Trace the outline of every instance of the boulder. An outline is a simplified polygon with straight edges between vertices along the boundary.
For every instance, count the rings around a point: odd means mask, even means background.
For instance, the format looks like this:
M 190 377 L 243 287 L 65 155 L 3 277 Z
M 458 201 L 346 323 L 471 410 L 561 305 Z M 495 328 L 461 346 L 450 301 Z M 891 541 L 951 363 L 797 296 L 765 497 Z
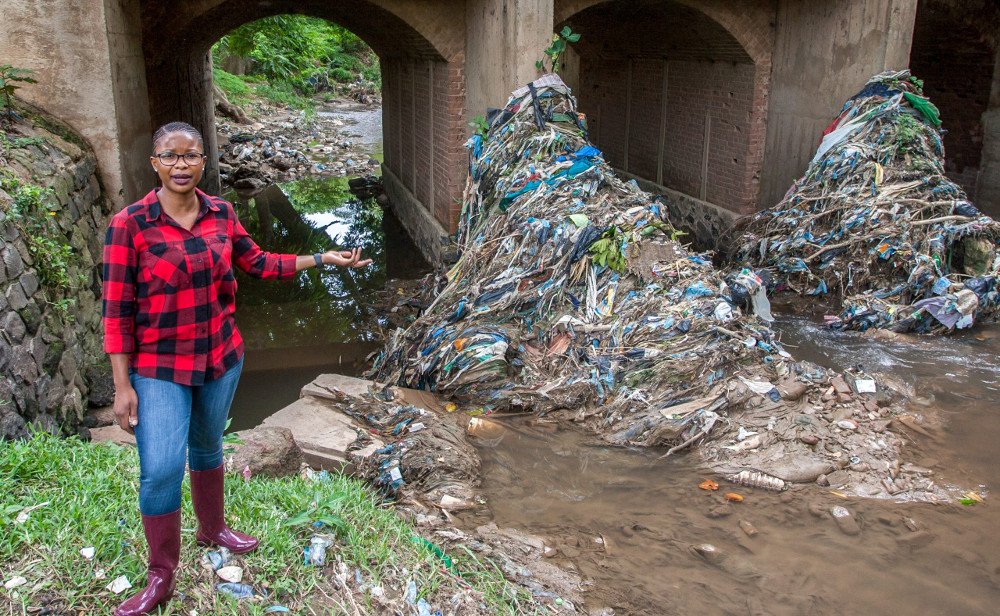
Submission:
M 279 477 L 297 474 L 304 459 L 302 450 L 294 439 L 292 431 L 285 427 L 269 426 L 259 426 L 253 429 L 235 433 L 243 443 L 236 446 L 236 451 L 226 457 L 226 469 L 239 474 L 248 466 L 251 474 L 272 477 Z

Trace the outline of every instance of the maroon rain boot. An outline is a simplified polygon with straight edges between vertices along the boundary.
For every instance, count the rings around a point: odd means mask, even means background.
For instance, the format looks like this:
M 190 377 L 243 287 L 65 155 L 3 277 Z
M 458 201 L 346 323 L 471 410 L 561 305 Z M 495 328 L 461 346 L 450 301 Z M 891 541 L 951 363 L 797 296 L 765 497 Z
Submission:
M 149 551 L 149 557 L 146 587 L 119 606 L 114 612 L 114 616 L 136 616 L 148 614 L 172 597 L 175 586 L 175 572 L 179 562 L 180 545 L 181 512 L 178 508 L 176 512 L 155 516 L 141 516 Z
M 210 545 L 226 547 L 234 554 L 243 554 L 253 550 L 259 545 L 257 539 L 226 527 L 224 516 L 224 470 L 222 465 L 214 469 L 203 471 L 190 471 L 192 503 L 199 523 L 199 528 L 196 535 L 197 542 L 202 545 Z

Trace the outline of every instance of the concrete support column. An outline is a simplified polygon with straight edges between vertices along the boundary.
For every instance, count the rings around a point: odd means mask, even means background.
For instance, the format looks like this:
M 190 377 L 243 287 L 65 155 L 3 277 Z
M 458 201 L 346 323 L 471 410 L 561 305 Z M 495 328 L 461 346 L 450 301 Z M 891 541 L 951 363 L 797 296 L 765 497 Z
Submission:
M 205 173 L 199 187 L 211 194 L 219 194 L 221 189 L 218 168 L 217 140 L 214 113 L 214 98 L 212 88 L 212 61 L 210 51 L 189 57 L 167 55 L 158 62 L 147 57 L 148 90 L 150 105 L 150 112 L 153 129 L 171 121 L 187 122 L 202 132 L 207 159 Z
M 142 52 L 139 4 L 137 0 L 82 0 L 71 2 L 56 0 L 8 0 L 3 3 L 4 16 L 0 23 L 0 59 L 17 67 L 33 69 L 37 84 L 26 84 L 17 95 L 66 122 L 86 140 L 96 154 L 106 195 L 119 207 L 131 201 L 142 190 L 136 176 L 139 168 L 148 168 L 148 140 L 149 120 Z
M 484 115 L 487 108 L 502 106 L 512 90 L 533 80 L 537 74 L 535 62 L 543 57 L 543 50 L 550 44 L 553 31 L 553 0 L 469 0 L 466 4 L 466 34 L 467 118 Z
M 995 62 L 991 92 L 988 109 L 982 116 L 983 136 L 983 141 L 980 165 L 980 172 L 976 188 L 975 203 L 980 210 L 994 217 L 1000 217 L 1000 48 L 998 50 Z
M 776 33 L 760 201 L 760 208 L 768 207 L 778 202 L 793 181 L 803 173 L 817 146 L 823 129 L 838 113 L 845 100 L 858 91 L 871 76 L 888 69 L 907 68 L 918 0 L 831 0 L 827 2 L 804 2 L 800 0 L 779 0 L 777 5 Z

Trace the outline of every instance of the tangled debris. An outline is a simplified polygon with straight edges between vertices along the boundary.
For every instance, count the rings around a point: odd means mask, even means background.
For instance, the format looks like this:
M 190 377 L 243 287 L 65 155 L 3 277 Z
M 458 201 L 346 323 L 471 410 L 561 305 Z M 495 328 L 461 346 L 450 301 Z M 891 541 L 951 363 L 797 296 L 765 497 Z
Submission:
M 1000 315 L 1000 291 L 996 282 L 1000 271 L 1000 223 L 979 212 L 956 184 L 946 177 L 938 111 L 922 94 L 922 83 L 905 71 L 880 73 L 846 103 L 840 116 L 830 125 L 804 176 L 796 181 L 779 204 L 745 219 L 733 252 L 733 262 L 767 269 L 773 273 L 775 287 L 813 296 L 831 295 L 843 298 L 842 314 L 828 319 L 836 328 L 862 330 L 879 327 L 901 332 L 940 333 L 966 328 L 979 321 L 995 321 Z
M 373 373 L 381 381 L 445 393 L 489 411 L 552 412 L 581 423 L 614 445 L 668 446 L 667 456 L 697 443 L 708 465 L 730 474 L 751 471 L 795 483 L 833 478 L 844 490 L 871 496 L 926 499 L 945 497 L 933 481 L 899 470 L 899 438 L 887 430 L 891 408 L 877 403 L 871 389 L 841 391 L 832 372 L 790 359 L 767 324 L 770 318 L 762 280 L 751 270 L 722 274 L 705 255 L 691 254 L 678 242 L 661 205 L 633 183 L 622 182 L 587 139 L 585 124 L 566 85 L 552 74 L 514 93 L 505 108 L 491 117 L 489 136 L 470 138 L 471 162 L 459 233 L 461 256 L 437 297 L 408 330 L 397 330 L 375 362 Z

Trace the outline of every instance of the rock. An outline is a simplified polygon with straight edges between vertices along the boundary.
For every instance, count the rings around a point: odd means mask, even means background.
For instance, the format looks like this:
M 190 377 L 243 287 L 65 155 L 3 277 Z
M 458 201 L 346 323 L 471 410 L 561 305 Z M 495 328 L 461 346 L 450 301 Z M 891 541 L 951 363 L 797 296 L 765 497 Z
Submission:
M 839 375 L 830 380 L 830 384 L 834 389 L 837 394 L 850 394 L 852 391 L 850 387 L 843 377 Z
M 845 471 L 839 470 L 827 474 L 827 482 L 830 487 L 838 488 L 848 484 L 850 481 L 850 475 Z
M 22 341 L 27 333 L 27 329 L 21 317 L 15 312 L 8 312 L 0 322 L 0 327 L 5 334 L 5 336 L 12 344 L 16 344 Z
M 13 310 L 21 310 L 28 305 L 28 299 L 25 294 L 22 286 L 17 282 L 9 286 L 5 294 L 7 302 Z
M 830 509 L 830 513 L 836 522 L 841 531 L 850 536 L 860 535 L 861 529 L 851 512 L 844 507 L 840 506 L 835 506 Z
M 829 473 L 834 470 L 834 466 L 828 461 L 807 455 L 792 455 L 770 463 L 765 470 L 769 474 L 785 481 L 799 483 L 812 483 L 821 475 Z
M 134 435 L 126 432 L 116 425 L 109 426 L 90 429 L 91 437 L 91 441 L 95 443 L 102 443 L 106 442 L 121 445 L 135 445 L 136 441 Z
M 114 383 L 109 362 L 103 361 L 87 367 L 84 377 L 85 382 L 88 389 L 88 402 L 91 407 L 107 407 L 113 404 L 114 400 Z
M 819 438 L 813 434 L 800 435 L 799 440 L 805 444 L 810 445 L 810 446 L 815 445 L 819 442 Z
M 795 380 L 791 380 L 778 385 L 778 390 L 782 398 L 788 401 L 797 401 L 809 390 L 809 384 Z
M 7 407 L 0 407 L 0 438 L 7 440 L 21 440 L 29 438 L 30 435 L 24 418 L 11 410 L 9 404 Z M 6 412 L 2 412 L 2 409 L 10 409 Z
M 10 279 L 16 279 L 24 270 L 24 264 L 18 251 L 9 248 L 5 248 L 2 254 L 2 258 L 6 271 L 6 276 Z
M 740 529 L 749 537 L 753 537 L 757 535 L 758 531 L 753 524 L 745 520 L 740 520 L 739 525 Z
M 266 187 L 266 183 L 263 180 L 253 177 L 243 178 L 236 181 L 233 185 L 237 190 L 254 191 L 258 191 L 262 190 Z
M 242 442 L 227 460 L 227 468 L 239 473 L 248 466 L 253 476 L 281 477 L 297 474 L 303 461 L 303 451 L 296 442 L 290 429 L 283 427 L 274 427 L 260 426 L 253 429 L 236 433 Z
M 32 271 L 28 271 L 22 275 L 20 279 L 21 285 L 27 297 L 30 297 L 38 291 L 40 285 L 38 276 Z
M 83 419 L 80 424 L 90 428 L 94 428 L 114 425 L 116 420 L 113 408 L 111 404 L 91 410 Z
M 61 435 L 61 429 L 56 419 L 53 415 L 46 413 L 41 413 L 31 423 L 34 430 L 38 432 L 45 432 L 52 435 Z

